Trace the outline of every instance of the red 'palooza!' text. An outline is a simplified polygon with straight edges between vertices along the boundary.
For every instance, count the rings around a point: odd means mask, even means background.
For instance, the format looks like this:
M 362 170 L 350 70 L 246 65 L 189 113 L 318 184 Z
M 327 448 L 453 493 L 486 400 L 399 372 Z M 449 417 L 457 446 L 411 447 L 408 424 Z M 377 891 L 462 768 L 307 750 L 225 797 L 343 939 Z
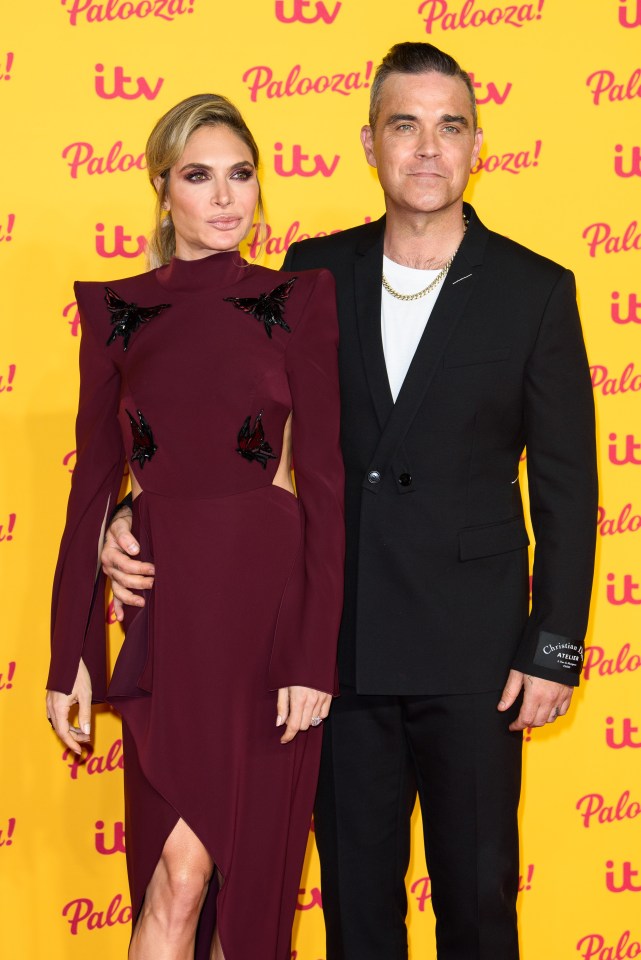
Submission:
M 502 6 L 494 6 L 489 9 L 476 6 L 476 0 L 465 0 L 459 12 L 451 11 L 446 0 L 423 0 L 417 11 L 424 19 L 426 33 L 431 34 L 435 26 L 445 30 L 464 29 L 468 27 L 479 27 L 483 25 L 495 25 L 502 24 L 520 28 L 529 22 L 541 19 L 545 0 L 535 0 L 537 2 L 509 4 Z
M 248 68 L 242 76 L 243 82 L 247 84 L 252 102 L 256 102 L 260 94 L 269 99 L 302 96 L 312 93 L 322 94 L 328 92 L 333 92 L 347 97 L 357 90 L 368 88 L 374 62 L 368 60 L 363 71 L 340 72 L 312 77 L 301 75 L 301 64 L 294 64 L 285 78 L 274 78 L 274 71 L 268 65 L 258 65 Z
M 123 141 L 119 140 L 112 145 L 107 153 L 103 155 L 98 155 L 90 142 L 78 141 L 71 143 L 62 150 L 62 159 L 67 160 L 72 180 L 77 178 L 79 172 L 86 172 L 89 176 L 125 172 L 133 169 L 142 170 L 146 169 L 144 152 L 131 153 L 127 152 L 123 153 Z
M 128 0 L 97 0 L 62 0 L 62 5 L 66 7 L 66 11 L 71 26 L 77 26 L 79 22 L 97 23 L 128 20 L 132 18 L 145 19 L 151 16 L 167 21 L 173 21 L 177 16 L 193 13 L 196 0 L 139 0 L 135 2 Z
M 131 922 L 132 914 L 130 905 L 123 905 L 123 898 L 121 894 L 116 894 L 105 910 L 95 910 L 93 901 L 88 898 L 77 898 L 64 905 L 62 915 L 70 925 L 70 931 L 73 936 L 77 935 L 80 929 L 94 930 L 114 926 L 118 924 L 126 925 Z
M 594 933 L 584 936 L 578 941 L 576 949 L 580 952 L 583 960 L 632 960 L 641 956 L 641 943 L 637 940 L 631 940 L 631 932 L 627 930 L 620 935 L 617 944 L 607 945 L 604 937 L 598 933 Z
M 584 828 L 590 828 L 593 820 L 599 824 L 610 823 L 636 819 L 641 813 L 641 804 L 636 801 L 630 801 L 630 792 L 626 789 L 613 804 L 606 804 L 604 796 L 599 793 L 586 794 L 577 801 L 576 809 L 580 812 Z
M 92 751 L 79 757 L 69 749 L 65 750 L 61 758 L 66 763 L 70 770 L 70 776 L 72 780 L 78 780 L 79 771 L 85 771 L 87 775 L 101 774 L 124 769 L 124 759 L 122 751 L 122 739 L 118 738 L 111 745 L 105 756 Z

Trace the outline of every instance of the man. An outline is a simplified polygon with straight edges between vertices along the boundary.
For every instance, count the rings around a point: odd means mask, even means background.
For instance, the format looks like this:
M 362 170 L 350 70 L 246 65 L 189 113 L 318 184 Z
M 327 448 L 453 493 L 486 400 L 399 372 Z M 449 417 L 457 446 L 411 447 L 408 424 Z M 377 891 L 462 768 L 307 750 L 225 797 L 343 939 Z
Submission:
M 518 869 L 517 821 L 523 728 L 552 722 L 567 711 L 580 673 L 592 578 L 597 505 L 593 399 L 571 272 L 486 229 L 462 196 L 481 146 L 472 84 L 453 59 L 427 43 L 395 45 L 379 66 L 371 91 L 370 123 L 361 132 L 367 161 L 377 169 L 387 213 L 380 221 L 289 247 L 285 269 L 330 268 L 336 279 L 341 334 L 342 444 L 346 470 L 347 553 L 344 612 L 339 643 L 340 694 L 326 724 L 316 814 L 329 960 L 401 960 L 407 956 L 405 873 L 409 862 L 410 816 L 418 792 L 422 810 L 439 960 L 517 960 L 516 904 Z M 519 459 L 526 446 L 531 514 L 536 541 L 531 614 L 528 610 L 527 538 L 518 481 Z M 151 585 L 134 574 L 147 572 L 109 545 L 102 556 L 108 573 L 124 587 Z M 127 532 L 119 534 L 122 548 L 131 543 Z

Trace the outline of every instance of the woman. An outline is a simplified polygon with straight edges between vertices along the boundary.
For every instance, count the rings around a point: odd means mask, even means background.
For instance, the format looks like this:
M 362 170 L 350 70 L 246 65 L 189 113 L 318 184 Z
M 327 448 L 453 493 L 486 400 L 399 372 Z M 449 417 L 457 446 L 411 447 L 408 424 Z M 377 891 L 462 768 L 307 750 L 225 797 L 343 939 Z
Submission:
M 202 94 L 181 102 L 158 121 L 147 144 L 147 163 L 158 204 L 150 273 L 109 283 L 78 283 L 75 288 L 83 327 L 76 465 L 54 587 L 52 659 L 47 698 L 48 716 L 61 740 L 78 753 L 89 737 L 90 701 L 110 700 L 123 716 L 128 863 L 134 922 L 130 960 L 284 960 L 289 957 L 291 927 L 311 815 L 321 744 L 320 722 L 327 715 L 334 684 L 336 639 L 342 599 L 343 530 L 335 303 L 330 273 L 283 274 L 244 263 L 237 250 L 261 210 L 257 147 L 239 112 L 223 97 Z M 130 608 L 125 619 L 126 637 L 107 691 L 102 577 L 95 586 L 96 562 L 106 521 L 116 501 L 127 456 L 134 498 L 134 533 L 159 573 L 142 609 Z M 300 500 L 295 497 L 290 478 L 292 446 Z M 70 726 L 69 709 L 79 704 L 79 725 Z

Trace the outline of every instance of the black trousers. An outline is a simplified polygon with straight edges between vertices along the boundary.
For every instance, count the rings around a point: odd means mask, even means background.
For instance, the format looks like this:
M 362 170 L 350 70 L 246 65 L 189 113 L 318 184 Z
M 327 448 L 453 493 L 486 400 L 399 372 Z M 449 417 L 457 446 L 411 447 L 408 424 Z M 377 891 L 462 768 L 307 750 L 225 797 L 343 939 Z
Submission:
M 327 960 L 407 960 L 405 877 L 410 858 L 410 818 L 418 792 L 423 820 L 425 849 L 435 915 L 438 960 L 519 960 L 516 908 L 519 869 L 517 813 L 520 792 L 522 735 L 508 731 L 508 724 L 518 715 L 518 703 L 505 715 L 495 709 L 501 692 L 451 696 L 368 696 L 343 688 L 325 724 L 321 769 L 315 812 L 316 839 L 320 857 L 323 902 L 327 935 Z

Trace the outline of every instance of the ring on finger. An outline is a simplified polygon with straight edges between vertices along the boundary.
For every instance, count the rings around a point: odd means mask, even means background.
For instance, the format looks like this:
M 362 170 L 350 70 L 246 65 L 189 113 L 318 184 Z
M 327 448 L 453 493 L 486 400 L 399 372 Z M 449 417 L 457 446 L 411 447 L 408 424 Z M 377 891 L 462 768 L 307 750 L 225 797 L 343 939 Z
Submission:
M 312 717 L 310 722 L 313 727 L 315 727 L 319 726 L 322 722 L 323 717 L 317 716 L 316 717 Z

